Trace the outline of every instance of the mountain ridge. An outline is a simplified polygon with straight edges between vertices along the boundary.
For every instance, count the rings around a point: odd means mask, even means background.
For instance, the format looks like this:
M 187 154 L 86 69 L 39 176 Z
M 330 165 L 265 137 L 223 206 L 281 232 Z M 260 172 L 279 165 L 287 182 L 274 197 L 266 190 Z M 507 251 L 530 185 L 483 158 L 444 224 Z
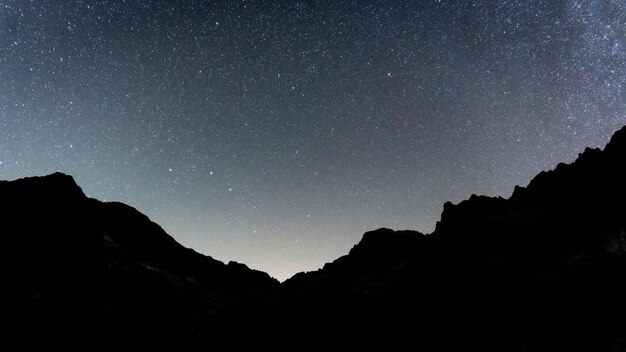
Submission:
M 60 173 L 0 182 L 0 214 L 2 221 L 0 256 L 0 301 L 1 325 L 11 327 L 7 335 L 29 341 L 28 335 L 39 335 L 49 339 L 66 339 L 77 330 L 87 337 L 96 333 L 86 324 L 76 323 L 82 321 L 103 324 L 103 333 L 116 337 L 118 341 L 147 339 L 170 341 L 178 339 L 196 340 L 209 331 L 218 310 L 236 300 L 244 299 L 275 288 L 279 282 L 265 273 L 235 262 L 223 263 L 179 244 L 158 225 L 132 207 L 119 202 L 103 202 L 87 197 L 71 176 Z M 61 316 L 67 317 L 62 323 L 55 322 Z
M 229 350 L 263 346 L 286 351 L 307 341 L 307 348 L 401 348 L 408 344 L 428 350 L 577 350 L 616 351 L 626 349 L 626 304 L 620 297 L 626 296 L 626 187 L 621 169 L 626 162 L 626 126 L 617 131 L 603 150 L 586 148 L 573 163 L 557 165 L 553 170 L 541 172 L 525 187 L 516 187 L 510 198 L 473 195 L 455 205 L 447 201 L 433 233 L 426 235 L 416 231 L 397 231 L 383 228 L 365 233 L 347 254 L 314 271 L 298 273 L 281 284 L 267 274 L 232 261 L 226 264 L 182 246 L 150 219 L 125 203 L 106 203 L 87 197 L 71 176 L 60 173 L 11 181 L 0 181 L 0 213 L 3 223 L 0 252 L 0 319 L 6 335 L 27 341 L 34 335 L 64 342 L 78 335 L 93 341 L 104 333 L 111 344 L 129 341 L 158 346 L 164 342 Z M 104 322 L 102 330 L 92 328 Z
M 525 187 L 517 187 L 509 199 L 475 195 L 457 204 L 446 202 L 440 220 L 432 233 L 427 235 L 414 231 L 395 231 L 384 228 L 368 232 L 348 253 L 316 271 L 297 274 L 280 285 L 282 297 L 255 314 L 248 314 L 252 326 L 269 316 L 284 330 L 292 343 L 306 339 L 311 335 L 347 348 L 401 348 L 408 343 L 429 350 L 529 350 L 620 351 L 626 348 L 626 325 L 620 317 L 626 312 L 626 306 L 620 298 L 626 295 L 626 204 L 626 188 L 621 167 L 626 164 L 626 126 L 617 132 L 603 150 L 587 148 L 572 164 L 560 164 L 553 170 L 540 173 Z M 355 339 L 343 334 L 347 325 L 367 338 Z M 300 321 L 298 328 L 279 322 Z M 412 337 L 418 330 L 419 342 Z M 302 322 L 299 316 L 307 316 L 307 322 Z M 261 339 L 265 334 L 254 335 Z

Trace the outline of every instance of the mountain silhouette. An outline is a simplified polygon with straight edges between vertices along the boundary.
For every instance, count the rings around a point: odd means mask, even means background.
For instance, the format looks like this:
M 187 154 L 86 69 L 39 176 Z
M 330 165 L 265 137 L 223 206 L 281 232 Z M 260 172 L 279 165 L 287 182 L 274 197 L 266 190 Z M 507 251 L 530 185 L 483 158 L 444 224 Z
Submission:
M 0 212 L 2 219 L 2 245 L 0 249 L 0 300 L 2 325 L 6 334 L 28 341 L 30 336 L 40 336 L 61 341 L 74 340 L 80 336 L 107 337 L 111 340 L 123 341 L 148 339 L 153 342 L 202 339 L 210 327 L 219 308 L 235 300 L 246 299 L 255 294 L 276 288 L 279 282 L 267 274 L 234 262 L 225 264 L 180 245 L 161 228 L 135 209 L 120 203 L 105 203 L 86 197 L 71 176 L 56 173 L 45 177 L 35 177 L 0 183 Z
M 626 163 L 626 126 L 616 133 L 604 150 L 587 148 L 573 164 L 559 164 L 554 170 L 540 173 L 525 188 L 517 187 L 509 199 L 474 195 L 458 204 L 446 203 L 441 218 L 432 234 L 384 229 L 368 232 L 349 253 L 317 271 L 297 274 L 282 284 L 276 299 L 254 312 L 243 312 L 247 319 L 236 320 L 227 330 L 246 322 L 259 340 L 271 335 L 271 330 L 281 331 L 284 350 L 305 340 L 309 348 L 400 349 L 410 346 L 416 350 L 435 351 L 465 350 L 488 351 L 541 351 L 545 350 L 606 351 L 626 350 L 626 253 L 626 185 L 623 168 Z M 258 328 L 271 326 L 264 332 Z
M 622 168 L 626 163 L 626 127 L 616 132 L 604 150 L 588 148 L 573 162 L 539 174 L 525 187 L 516 187 L 510 198 L 475 196 L 458 204 L 446 203 L 433 234 L 382 229 L 366 233 L 349 253 L 318 270 L 298 274 L 281 284 L 266 274 L 233 262 L 225 264 L 182 246 L 141 213 L 121 203 L 106 203 L 86 197 L 70 176 L 59 174 L 0 182 L 0 213 L 2 224 L 0 255 L 0 316 L 5 336 L 27 340 L 33 337 L 59 341 L 76 340 L 78 336 L 89 340 L 148 345 L 174 342 L 181 346 L 227 350 L 270 348 L 280 350 L 407 348 L 428 351 L 468 350 L 473 351 L 626 351 L 626 184 Z

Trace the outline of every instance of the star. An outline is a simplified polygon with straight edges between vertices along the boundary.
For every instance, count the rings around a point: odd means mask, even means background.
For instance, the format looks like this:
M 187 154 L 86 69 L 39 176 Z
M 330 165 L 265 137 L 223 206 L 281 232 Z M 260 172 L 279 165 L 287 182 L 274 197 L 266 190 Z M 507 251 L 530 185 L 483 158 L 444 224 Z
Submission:
M 0 5 L 0 41 L 2 68 L 0 83 L 0 179 L 10 179 L 45 174 L 57 169 L 72 175 L 90 197 L 131 203 L 156 222 L 172 230 L 171 236 L 184 243 L 195 243 L 197 251 L 239 261 L 283 279 L 298 271 L 312 270 L 345 253 L 363 231 L 385 226 L 432 232 L 445 201 L 460 201 L 473 193 L 507 197 L 516 185 L 525 186 L 536 173 L 573 160 L 586 146 L 603 147 L 614 131 L 626 124 L 626 48 L 621 30 L 626 19 L 626 3 L 612 0 L 609 12 L 595 1 L 477 1 L 468 6 L 462 0 L 372 2 L 366 6 L 355 0 L 327 2 L 323 7 L 296 3 L 253 7 L 231 2 L 186 1 L 167 6 L 129 2 L 122 6 L 100 6 L 67 0 L 60 14 L 54 2 L 18 1 Z M 294 233 L 306 233 L 313 249 L 294 248 Z M 215 249 L 227 237 L 229 244 Z

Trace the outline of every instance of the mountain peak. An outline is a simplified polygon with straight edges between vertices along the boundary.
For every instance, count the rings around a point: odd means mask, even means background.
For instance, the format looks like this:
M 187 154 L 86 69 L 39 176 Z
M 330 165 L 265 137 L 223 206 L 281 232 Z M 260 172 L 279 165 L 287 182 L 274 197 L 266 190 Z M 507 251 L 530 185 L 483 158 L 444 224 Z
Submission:
M 0 186 L 6 185 L 7 192 L 10 189 L 16 192 L 26 192 L 30 194 L 37 194 L 39 199 L 54 199 L 59 197 L 75 199 L 82 199 L 86 198 L 85 194 L 75 181 L 72 176 L 60 172 L 56 172 L 48 175 L 42 176 L 27 177 L 13 181 L 0 181 Z
M 378 228 L 380 229 L 366 232 L 359 243 L 350 250 L 349 254 L 361 256 L 376 256 L 383 255 L 387 252 L 395 252 L 403 247 L 405 248 L 409 245 L 413 245 L 423 234 L 416 231 L 411 231 L 407 230 L 403 231 L 397 231 L 387 228 Z
M 56 172 L 46 176 L 41 177 L 48 182 L 58 186 L 63 189 L 67 192 L 69 192 L 78 196 L 85 197 L 85 195 L 81 188 L 76 182 L 74 178 L 70 175 L 60 172 Z

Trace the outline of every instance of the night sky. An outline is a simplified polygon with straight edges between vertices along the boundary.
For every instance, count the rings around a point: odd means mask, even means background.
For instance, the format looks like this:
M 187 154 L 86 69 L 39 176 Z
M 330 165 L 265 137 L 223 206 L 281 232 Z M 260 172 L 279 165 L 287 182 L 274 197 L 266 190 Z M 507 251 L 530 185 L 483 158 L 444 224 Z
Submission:
M 626 124 L 626 1 L 600 1 L 433 1 L 0 1 L 0 179 L 12 179 L 61 171 L 73 175 L 88 196 L 103 200 L 124 202 L 142 211 L 184 245 L 223 261 L 236 260 L 283 280 L 298 271 L 313 270 L 349 251 L 365 231 L 384 227 L 432 232 L 445 201 L 459 202 L 473 193 L 509 197 L 515 185 L 526 185 L 534 175 L 561 162 L 571 162 L 586 146 L 603 147 L 615 130 Z

